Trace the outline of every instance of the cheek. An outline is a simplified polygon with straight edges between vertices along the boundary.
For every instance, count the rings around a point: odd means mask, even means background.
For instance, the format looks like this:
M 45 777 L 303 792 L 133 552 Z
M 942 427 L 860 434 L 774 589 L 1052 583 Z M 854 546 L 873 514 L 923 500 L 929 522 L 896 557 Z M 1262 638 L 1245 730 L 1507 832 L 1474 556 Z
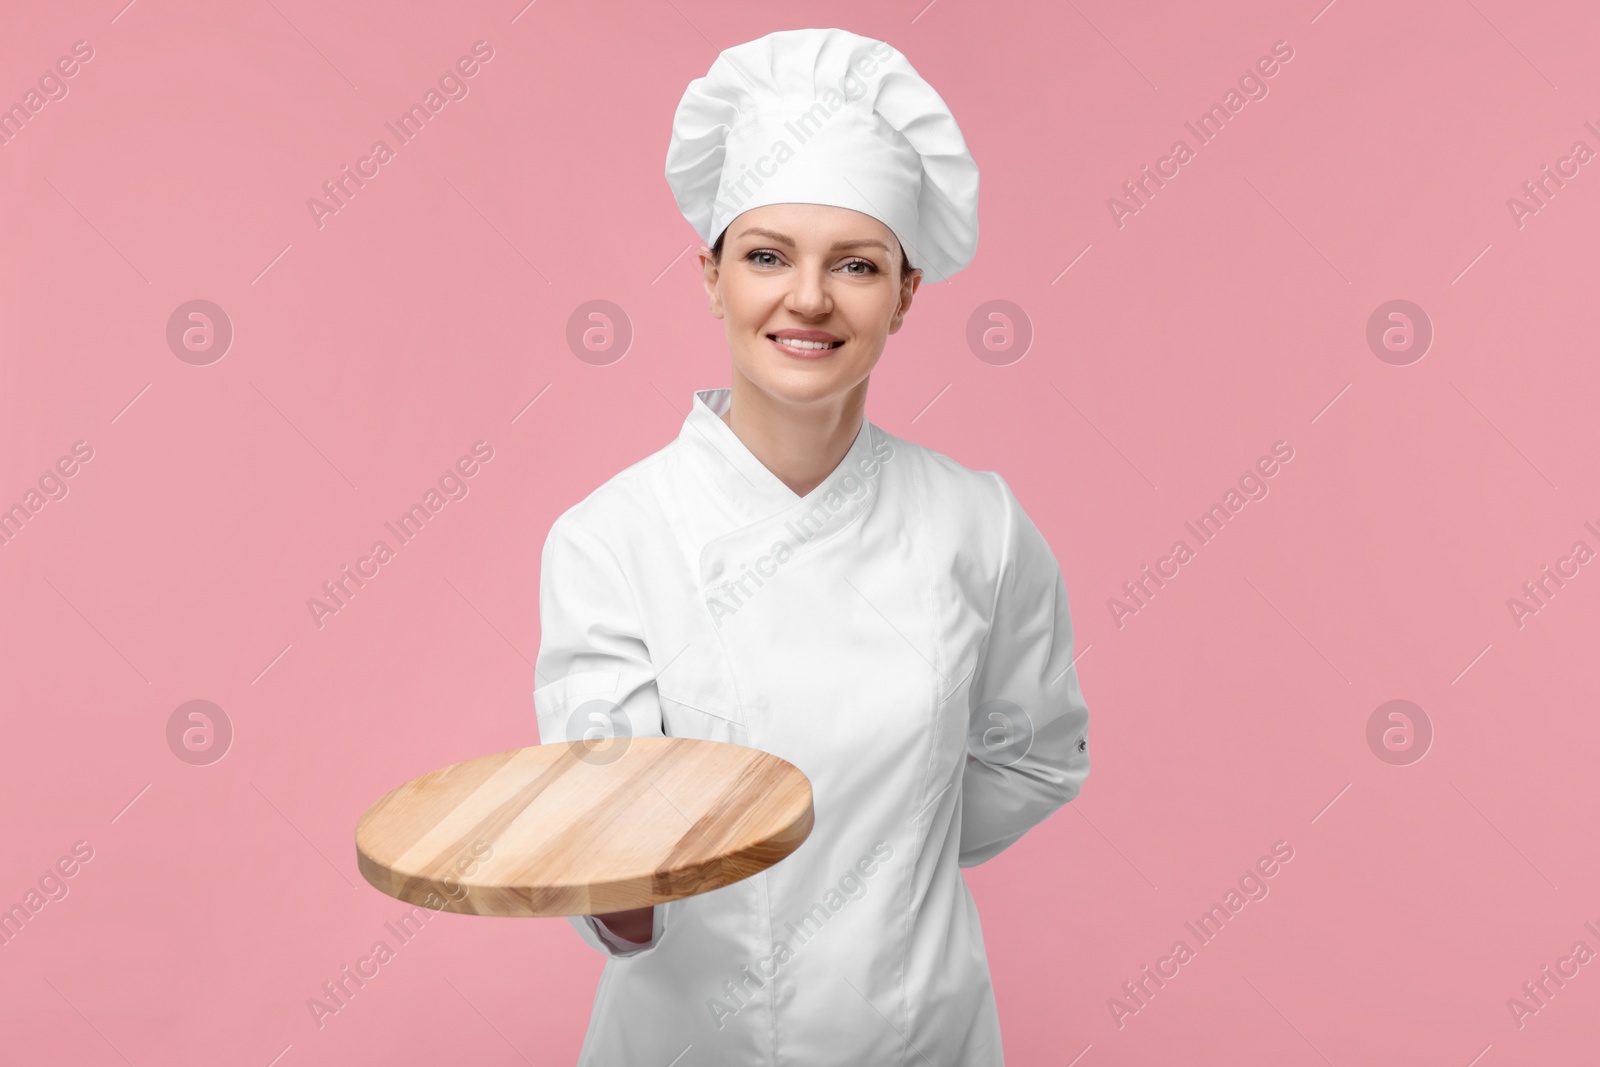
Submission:
M 839 314 L 853 334 L 862 337 L 881 336 L 886 335 L 898 304 L 898 290 L 885 290 L 881 291 L 853 293 L 838 302 Z
M 774 307 L 782 298 L 782 292 L 770 292 L 756 280 L 745 278 L 728 280 L 723 286 L 723 302 L 725 314 L 731 325 L 750 330 L 756 329 L 772 317 Z

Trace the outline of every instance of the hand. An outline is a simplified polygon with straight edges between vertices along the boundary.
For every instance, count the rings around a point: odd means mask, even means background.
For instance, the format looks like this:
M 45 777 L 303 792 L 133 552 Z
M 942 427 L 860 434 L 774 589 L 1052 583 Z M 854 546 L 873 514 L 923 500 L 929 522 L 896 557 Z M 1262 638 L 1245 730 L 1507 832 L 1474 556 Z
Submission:
M 601 922 L 613 933 L 624 940 L 637 944 L 648 943 L 651 939 L 654 923 L 654 906 L 607 913 L 597 913 L 593 917 Z

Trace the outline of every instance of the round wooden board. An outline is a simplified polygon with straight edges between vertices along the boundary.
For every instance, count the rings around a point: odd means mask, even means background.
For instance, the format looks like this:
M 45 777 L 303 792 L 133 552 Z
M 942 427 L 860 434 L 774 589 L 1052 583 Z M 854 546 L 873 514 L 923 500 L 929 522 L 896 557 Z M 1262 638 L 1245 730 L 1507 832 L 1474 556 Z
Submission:
M 495 916 L 557 916 L 597 914 L 664 903 L 731 884 L 772 866 L 801 846 L 814 825 L 810 783 L 794 765 L 761 750 L 714 741 L 650 736 L 629 738 L 620 752 L 579 741 L 530 746 L 456 763 L 418 777 L 385 795 L 368 809 L 356 827 L 357 865 L 368 882 L 388 895 L 435 910 Z

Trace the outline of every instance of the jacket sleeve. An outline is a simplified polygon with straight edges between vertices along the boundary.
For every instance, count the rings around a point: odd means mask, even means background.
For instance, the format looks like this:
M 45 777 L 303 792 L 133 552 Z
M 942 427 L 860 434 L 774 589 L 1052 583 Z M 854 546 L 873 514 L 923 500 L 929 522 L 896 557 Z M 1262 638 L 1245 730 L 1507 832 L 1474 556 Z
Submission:
M 614 555 L 602 541 L 562 516 L 552 526 L 542 552 L 539 596 L 541 635 L 535 666 L 534 700 L 541 744 L 576 740 L 592 729 L 632 736 L 664 734 L 654 671 L 643 636 L 636 599 Z M 656 947 L 664 930 L 665 906 L 653 908 L 652 938 L 648 943 L 635 944 L 619 938 L 592 916 L 567 916 L 584 941 L 607 956 L 621 958 L 639 955 Z
M 969 692 L 969 742 L 963 774 L 959 866 L 968 867 L 984 863 L 1021 838 L 1030 829 L 1077 796 L 1089 772 L 1087 745 L 1088 712 L 1080 689 L 1064 578 L 1050 547 L 1001 476 L 989 471 L 997 483 L 1003 516 L 1002 549 L 990 625 Z

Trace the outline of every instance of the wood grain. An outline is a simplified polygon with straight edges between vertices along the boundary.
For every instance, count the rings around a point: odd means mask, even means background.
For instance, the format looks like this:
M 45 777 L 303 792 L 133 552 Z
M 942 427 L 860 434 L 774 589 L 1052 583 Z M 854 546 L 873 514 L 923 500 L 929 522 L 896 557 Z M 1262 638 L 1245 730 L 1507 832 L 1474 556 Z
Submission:
M 813 814 L 810 783 L 796 767 L 765 751 L 715 741 L 654 736 L 629 738 L 620 756 L 600 756 L 587 740 L 531 746 L 455 763 L 407 782 L 371 805 L 356 826 L 357 865 L 369 883 L 390 896 L 436 910 L 495 916 L 559 916 L 596 914 L 654 905 L 719 888 L 765 870 L 797 849 L 812 830 Z

